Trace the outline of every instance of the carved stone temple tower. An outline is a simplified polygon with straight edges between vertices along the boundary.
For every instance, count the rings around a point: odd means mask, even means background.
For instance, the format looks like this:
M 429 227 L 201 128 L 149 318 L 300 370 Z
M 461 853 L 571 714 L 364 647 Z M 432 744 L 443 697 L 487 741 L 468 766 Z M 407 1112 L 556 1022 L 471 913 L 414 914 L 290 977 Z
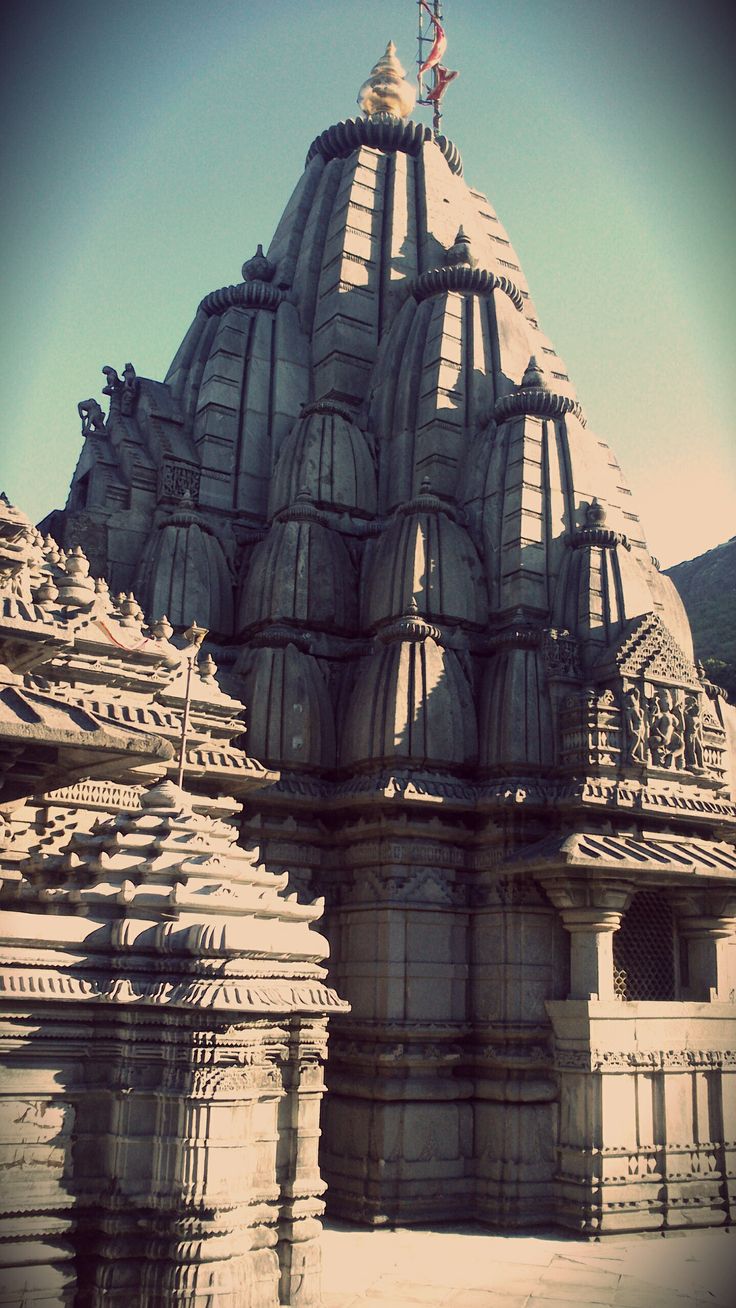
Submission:
M 732 710 L 696 666 L 683 605 L 649 553 L 629 491 L 610 447 L 589 429 L 564 365 L 542 331 L 514 248 L 488 199 L 465 182 L 458 148 L 411 118 L 413 95 L 391 44 L 361 90 L 361 116 L 327 127 L 309 147 L 304 170 L 269 247 L 244 263 L 242 281 L 206 294 L 163 383 L 107 368 L 108 411 L 82 404 L 86 440 L 65 509 L 50 524 L 64 548 L 79 544 L 115 592 L 134 590 L 149 617 L 206 624 L 226 689 L 247 705 L 248 754 L 281 776 L 249 797 L 244 828 L 272 873 L 289 869 L 296 890 L 325 896 L 332 983 L 352 1011 L 333 1020 L 321 1158 L 332 1212 L 357 1220 L 405 1222 L 470 1217 L 509 1226 L 554 1220 L 589 1233 L 733 1221 L 736 1087 L 733 927 L 736 923 Z

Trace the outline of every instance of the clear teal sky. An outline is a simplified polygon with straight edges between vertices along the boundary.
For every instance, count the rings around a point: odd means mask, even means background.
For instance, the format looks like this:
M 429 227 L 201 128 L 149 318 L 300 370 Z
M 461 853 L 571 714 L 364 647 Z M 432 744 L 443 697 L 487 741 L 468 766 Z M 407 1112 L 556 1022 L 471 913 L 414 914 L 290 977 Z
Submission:
M 129 358 L 143 375 L 162 377 L 204 293 L 233 281 L 258 240 L 267 244 L 315 134 L 354 111 L 358 87 L 391 36 L 407 69 L 415 60 L 415 0 L 290 0 L 4 0 L 3 168 L 8 196 L 1 249 L 4 304 L 0 485 L 35 518 L 62 504 L 80 445 L 76 401 L 101 393 L 103 363 L 121 368 Z M 566 361 L 593 428 L 615 448 L 638 500 L 652 550 L 667 564 L 701 552 L 736 532 L 736 444 L 733 394 L 736 188 L 731 6 L 716 0 L 445 0 L 449 65 L 462 73 L 447 93 L 445 129 L 462 149 L 467 180 L 490 195 L 519 253 L 545 328 Z

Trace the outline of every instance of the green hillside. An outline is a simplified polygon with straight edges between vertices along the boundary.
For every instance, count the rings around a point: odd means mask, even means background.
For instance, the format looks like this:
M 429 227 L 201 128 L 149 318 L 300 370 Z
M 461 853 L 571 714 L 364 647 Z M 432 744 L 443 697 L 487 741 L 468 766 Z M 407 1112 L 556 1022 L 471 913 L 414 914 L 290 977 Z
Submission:
M 676 565 L 666 570 L 682 597 L 688 614 L 693 634 L 696 655 L 704 664 L 709 677 L 726 689 L 732 702 L 736 703 L 736 537 L 699 556 Z

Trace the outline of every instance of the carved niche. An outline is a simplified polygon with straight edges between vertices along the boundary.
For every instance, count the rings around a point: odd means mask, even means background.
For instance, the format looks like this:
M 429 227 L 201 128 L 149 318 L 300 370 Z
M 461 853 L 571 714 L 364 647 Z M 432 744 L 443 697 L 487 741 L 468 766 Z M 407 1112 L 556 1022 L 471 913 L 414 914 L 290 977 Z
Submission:
M 593 679 L 599 683 L 564 699 L 560 714 L 561 760 L 564 766 L 583 766 L 594 771 L 645 770 L 723 779 L 724 771 L 725 734 L 709 708 L 694 664 L 688 659 L 656 613 L 650 613 L 634 621 L 615 647 L 607 651 L 593 668 Z
M 200 469 L 195 465 L 171 458 L 165 458 L 161 465 L 159 473 L 158 502 L 178 503 L 188 497 L 195 506 L 198 501 L 200 485 Z

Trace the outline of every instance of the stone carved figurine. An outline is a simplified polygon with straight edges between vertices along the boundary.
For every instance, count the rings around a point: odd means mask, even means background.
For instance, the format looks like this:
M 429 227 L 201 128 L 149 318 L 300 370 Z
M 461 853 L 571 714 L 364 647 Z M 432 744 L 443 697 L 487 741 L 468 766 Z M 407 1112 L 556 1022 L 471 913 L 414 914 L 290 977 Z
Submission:
M 632 763 L 645 765 L 647 761 L 647 746 L 648 728 L 639 690 L 633 686 L 627 689 L 623 698 L 624 719 L 626 730 L 628 760 Z
M 649 701 L 650 725 L 649 743 L 653 761 L 656 766 L 669 769 L 684 769 L 685 742 L 684 737 L 684 720 L 681 708 L 674 693 L 664 688 L 659 688 Z
M 685 699 L 684 718 L 685 768 L 699 770 L 704 770 L 703 728 L 700 710 L 699 697 L 695 694 L 688 694 Z
M 127 416 L 132 414 L 134 410 L 139 388 L 139 383 L 135 369 L 131 363 L 127 362 L 123 370 L 122 379 L 121 412 Z
M 103 388 L 102 393 L 111 397 L 117 395 L 123 384 L 118 374 L 116 369 L 108 365 L 104 365 L 101 370 L 106 379 L 106 384 Z
M 97 400 L 92 398 L 78 402 L 78 414 L 82 421 L 82 435 L 86 436 L 93 432 L 103 432 L 105 420 L 103 411 Z
M 676 723 L 672 744 L 672 761 L 669 765 L 680 770 L 685 769 L 685 720 L 683 708 L 683 696 L 681 691 L 674 691 L 670 695 L 672 710 Z

